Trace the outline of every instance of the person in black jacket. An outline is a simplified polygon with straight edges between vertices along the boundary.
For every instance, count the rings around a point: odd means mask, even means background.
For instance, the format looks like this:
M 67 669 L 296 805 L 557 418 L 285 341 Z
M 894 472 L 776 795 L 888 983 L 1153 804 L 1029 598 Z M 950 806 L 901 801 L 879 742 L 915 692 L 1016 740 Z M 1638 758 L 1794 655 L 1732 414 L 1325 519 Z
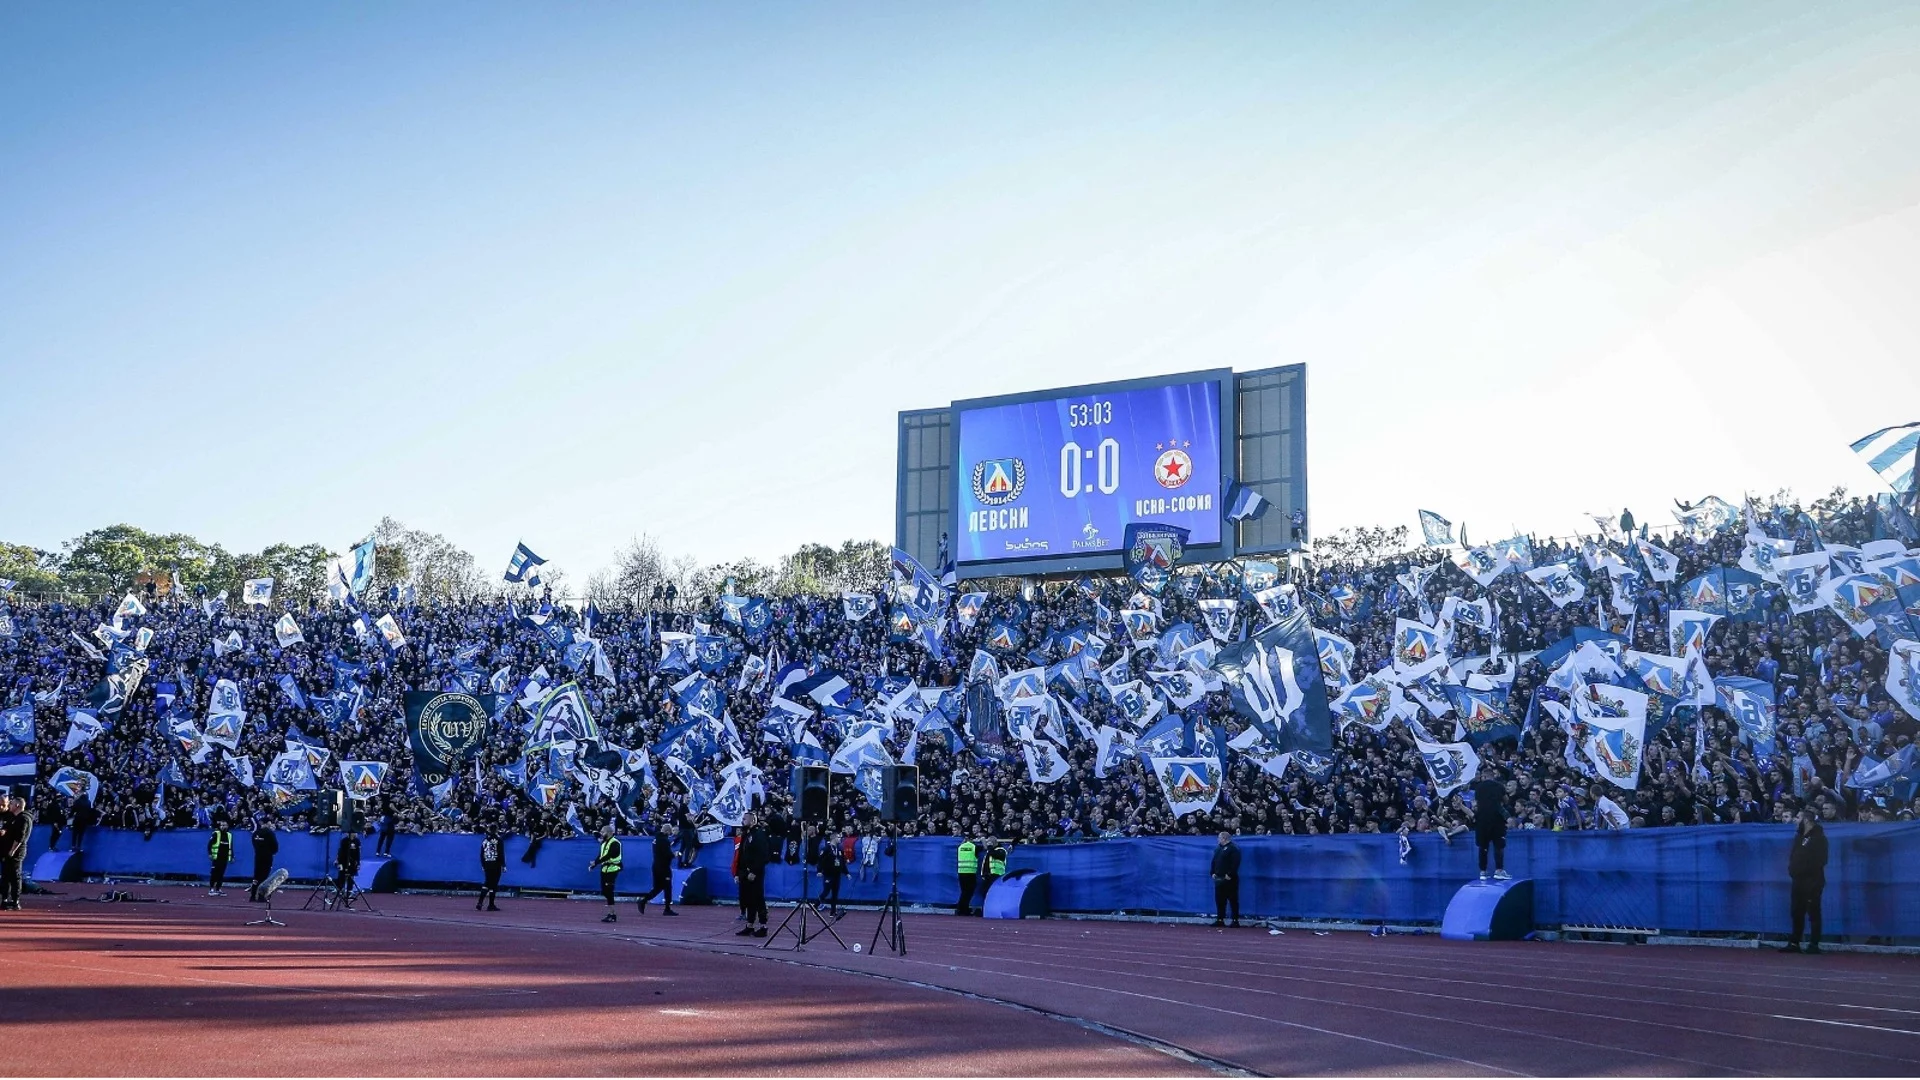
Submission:
M 749 816 L 745 821 L 746 831 L 740 852 L 740 894 L 746 925 L 736 936 L 766 937 L 768 916 L 765 894 L 767 867 L 772 860 L 771 844 L 764 830 L 753 817 Z
M 657 822 L 653 828 L 651 846 L 651 890 L 638 899 L 638 911 L 643 916 L 651 899 L 658 894 L 663 897 L 663 916 L 676 916 L 680 914 L 672 908 L 672 889 L 671 874 L 674 855 L 672 844 L 668 837 L 668 826 L 663 822 Z
M 362 840 L 358 832 L 345 832 L 341 839 L 336 860 L 337 874 L 334 885 L 336 897 L 345 898 L 352 894 L 356 877 L 360 868 L 362 852 Z
M 20 910 L 20 897 L 22 892 L 24 860 L 35 820 L 27 809 L 25 800 L 17 796 L 0 797 L 0 849 L 0 910 Z
M 252 878 L 249 893 L 249 902 L 262 902 L 260 894 L 266 879 L 270 874 L 278 846 L 276 834 L 263 818 L 256 818 L 255 826 L 250 836 L 253 857 Z
M 1239 927 L 1239 876 L 1241 861 L 1241 852 L 1227 831 L 1218 835 L 1218 845 L 1211 859 L 1210 874 L 1215 886 L 1216 918 L 1213 926 L 1219 927 L 1224 925 L 1230 907 L 1233 927 Z
M 822 878 L 822 901 L 827 903 L 832 916 L 838 919 L 839 913 L 838 903 L 842 881 L 847 871 L 843 845 L 830 839 L 820 845 L 815 865 Z
M 1478 781 L 1473 785 L 1474 807 L 1474 831 L 1478 855 L 1479 875 L 1482 882 L 1489 879 L 1489 850 L 1492 854 L 1492 878 L 1506 880 L 1511 877 L 1504 868 L 1504 854 L 1507 836 L 1507 811 L 1504 800 L 1505 792 L 1501 779 L 1496 775 Z
M 1804 952 L 1818 955 L 1822 924 L 1821 897 L 1829 851 L 1824 831 L 1813 809 L 1801 810 L 1789 855 L 1788 869 L 1791 885 L 1791 905 L 1792 933 L 1782 952 L 1801 952 L 1803 925 L 1810 920 L 1810 932 Z
M 476 903 L 476 910 L 498 911 L 495 901 L 505 862 L 504 840 L 497 826 L 489 826 L 483 835 L 480 848 L 480 860 L 483 873 L 483 885 Z

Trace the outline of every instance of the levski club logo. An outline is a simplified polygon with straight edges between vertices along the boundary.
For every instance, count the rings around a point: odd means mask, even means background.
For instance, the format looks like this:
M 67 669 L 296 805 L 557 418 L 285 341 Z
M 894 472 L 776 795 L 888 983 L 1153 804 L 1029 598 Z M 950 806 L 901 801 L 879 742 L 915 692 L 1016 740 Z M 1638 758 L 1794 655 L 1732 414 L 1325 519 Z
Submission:
M 972 489 L 977 500 L 986 506 L 1001 506 L 1013 502 L 1021 495 L 1026 480 L 1024 463 L 1019 457 L 984 460 L 975 465 L 972 474 Z

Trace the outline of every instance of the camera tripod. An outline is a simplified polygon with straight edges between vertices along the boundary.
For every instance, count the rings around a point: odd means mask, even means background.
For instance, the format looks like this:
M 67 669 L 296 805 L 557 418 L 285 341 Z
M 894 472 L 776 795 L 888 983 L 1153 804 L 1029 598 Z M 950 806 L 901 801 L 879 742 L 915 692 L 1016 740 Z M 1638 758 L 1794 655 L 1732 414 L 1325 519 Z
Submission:
M 808 941 L 818 937 L 822 933 L 829 935 L 846 951 L 848 946 L 833 929 L 831 922 L 810 898 L 811 870 L 802 863 L 803 896 L 782 922 L 760 947 L 765 949 L 784 932 L 793 934 L 797 940 L 796 949 L 804 947 Z M 818 929 L 809 930 L 808 913 L 819 923 Z M 797 916 L 800 922 L 797 928 L 788 927 Z
M 907 950 L 905 929 L 900 905 L 899 884 L 898 828 L 894 827 L 890 832 L 892 879 L 890 895 L 880 910 L 880 915 L 872 942 L 869 946 L 869 953 L 877 953 L 879 943 L 884 939 L 893 955 L 905 957 Z

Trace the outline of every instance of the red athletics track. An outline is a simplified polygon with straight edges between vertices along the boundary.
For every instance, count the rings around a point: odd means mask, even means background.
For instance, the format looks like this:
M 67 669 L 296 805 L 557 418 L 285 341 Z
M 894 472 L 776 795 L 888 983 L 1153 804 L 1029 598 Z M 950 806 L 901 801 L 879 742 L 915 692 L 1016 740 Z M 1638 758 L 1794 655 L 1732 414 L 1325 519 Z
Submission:
M 1223 1065 L 1266 1074 L 1712 1075 L 1920 1075 L 1920 961 L 1849 953 L 1814 958 L 1729 949 L 1522 943 L 1476 944 L 1358 935 L 1055 920 L 1012 923 L 909 913 L 910 956 L 846 954 L 825 937 L 796 953 L 785 938 L 765 952 L 734 935 L 733 908 L 693 908 L 674 921 L 624 906 L 619 924 L 600 924 L 598 903 L 524 900 L 485 916 L 459 897 L 378 896 L 383 915 L 293 913 L 285 930 L 240 927 L 260 907 L 166 887 L 136 890 L 170 904 L 105 905 L 30 897 L 30 911 L 0 919 L 6 1000 L 0 1072 L 10 1074 L 434 1073 L 1053 1074 L 1195 1073 Z M 995 1001 L 1078 1019 L 1200 1056 L 1197 1062 Z M 876 916 L 863 910 L 837 925 L 848 942 L 870 943 Z

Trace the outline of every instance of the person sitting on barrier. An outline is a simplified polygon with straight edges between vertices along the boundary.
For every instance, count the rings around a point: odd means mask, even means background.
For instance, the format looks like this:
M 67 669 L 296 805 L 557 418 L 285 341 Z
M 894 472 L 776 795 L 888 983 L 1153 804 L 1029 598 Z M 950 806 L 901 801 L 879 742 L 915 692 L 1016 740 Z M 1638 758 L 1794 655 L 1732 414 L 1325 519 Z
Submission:
M 495 902 L 505 862 L 504 841 L 498 826 L 488 825 L 482 838 L 480 849 L 480 861 L 483 874 L 483 884 L 476 902 L 476 910 L 499 911 Z
M 1781 951 L 1801 953 L 1802 929 L 1810 921 L 1810 931 L 1804 952 L 1818 955 L 1822 924 L 1821 906 L 1825 870 L 1829 854 L 1827 838 L 1814 810 L 1808 807 L 1800 812 L 1788 859 L 1788 870 L 1791 886 L 1790 908 L 1793 932 Z
M 277 835 L 262 815 L 256 815 L 254 828 L 250 836 L 253 858 L 252 874 L 249 895 L 249 902 L 263 902 L 260 893 L 266 879 L 271 873 L 273 860 L 277 853 Z
M 20 910 L 25 856 L 34 821 L 26 806 L 25 800 L 17 796 L 0 799 L 0 910 Z
M 224 815 L 214 818 L 207 846 L 210 863 L 210 886 L 207 896 L 223 896 L 224 875 L 231 857 L 233 840 Z
M 601 922 L 617 922 L 617 913 L 615 909 L 615 885 L 622 866 L 622 847 L 612 824 L 601 828 L 599 850 L 595 858 L 589 865 L 589 870 L 599 870 L 600 888 L 607 909 Z
M 1240 926 L 1239 879 L 1242 853 L 1229 832 L 1218 833 L 1218 845 L 1211 858 L 1210 875 L 1215 885 L 1216 918 L 1212 926 L 1223 927 L 1229 908 L 1232 915 L 1231 927 Z
M 343 834 L 336 859 L 336 876 L 334 884 L 335 894 L 341 897 L 350 896 L 354 889 L 355 879 L 360 869 L 362 850 L 362 841 L 358 832 L 348 831 Z
M 651 890 L 638 899 L 638 913 L 643 916 L 651 899 L 658 894 L 663 897 L 663 916 L 678 916 L 672 905 L 673 897 L 671 875 L 674 856 L 672 845 L 668 837 L 668 827 L 664 821 L 655 824 L 652 832 L 651 851 Z
M 1506 844 L 1508 823 L 1503 778 L 1496 771 L 1480 779 L 1473 785 L 1474 805 L 1474 829 L 1480 880 L 1489 880 L 1489 849 L 1492 853 L 1492 879 L 1507 880 L 1510 876 L 1504 867 L 1504 855 Z

